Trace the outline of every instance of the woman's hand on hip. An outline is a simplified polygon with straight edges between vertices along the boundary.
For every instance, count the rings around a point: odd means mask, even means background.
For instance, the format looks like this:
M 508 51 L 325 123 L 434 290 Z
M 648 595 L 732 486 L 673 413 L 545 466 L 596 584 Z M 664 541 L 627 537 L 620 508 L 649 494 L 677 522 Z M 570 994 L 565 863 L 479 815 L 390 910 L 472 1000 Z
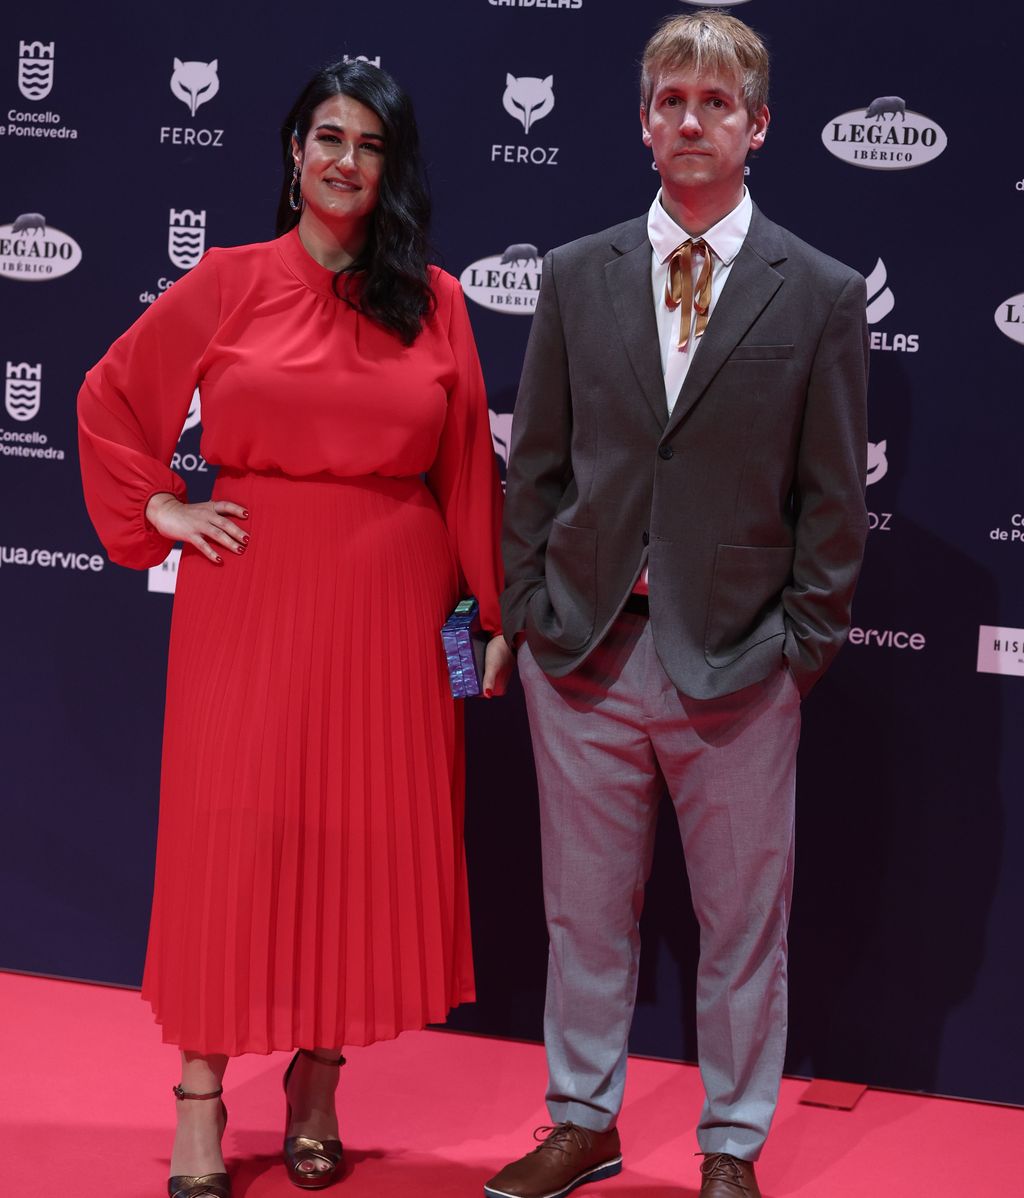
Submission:
M 222 559 L 208 540 L 236 554 L 242 554 L 249 540 L 249 535 L 229 517 L 247 519 L 248 511 L 231 501 L 215 500 L 189 504 L 182 503 L 169 493 L 157 493 L 150 498 L 145 509 L 146 520 L 165 538 L 194 546 L 213 562 L 222 565 Z
M 482 682 L 483 696 L 488 698 L 504 694 L 515 663 L 514 656 L 503 636 L 499 634 L 491 639 L 486 647 L 484 675 Z

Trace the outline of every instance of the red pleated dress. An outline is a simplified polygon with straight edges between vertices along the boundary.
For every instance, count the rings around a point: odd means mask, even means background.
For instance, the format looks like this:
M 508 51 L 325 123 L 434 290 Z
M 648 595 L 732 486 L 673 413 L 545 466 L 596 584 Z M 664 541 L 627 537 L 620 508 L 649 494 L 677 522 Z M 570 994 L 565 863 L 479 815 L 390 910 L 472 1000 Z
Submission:
M 367 1044 L 444 1018 L 451 1007 L 474 996 L 462 826 L 464 781 L 461 711 L 450 695 L 438 629 L 461 594 L 477 595 L 485 628 L 498 630 L 500 495 L 481 372 L 461 288 L 449 274 L 431 270 L 438 307 L 411 348 L 335 296 L 330 273 L 308 256 L 295 230 L 274 242 L 212 251 L 141 316 L 88 374 L 79 397 L 81 460 L 87 507 L 112 560 L 141 569 L 161 562 L 172 546 L 145 522 L 145 504 L 158 491 L 185 499 L 185 484 L 168 468 L 195 386 L 201 389 L 204 458 L 220 468 L 213 495 L 245 506 L 250 543 L 242 556 L 222 549 L 220 567 L 187 545 L 181 555 L 171 627 L 154 900 L 143 987 L 166 1041 L 208 1055 Z

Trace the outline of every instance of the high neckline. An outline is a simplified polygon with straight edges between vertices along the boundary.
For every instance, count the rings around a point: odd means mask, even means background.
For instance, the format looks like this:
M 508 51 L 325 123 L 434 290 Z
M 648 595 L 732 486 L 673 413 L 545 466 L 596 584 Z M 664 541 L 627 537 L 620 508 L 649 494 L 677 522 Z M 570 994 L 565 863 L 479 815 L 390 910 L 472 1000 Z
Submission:
M 335 272 L 316 261 L 303 244 L 299 235 L 297 225 L 278 239 L 276 243 L 281 257 L 293 275 L 301 282 L 315 292 L 336 299 L 340 298 L 339 293 L 344 291 L 343 285 L 339 284 L 338 291 L 334 289 Z

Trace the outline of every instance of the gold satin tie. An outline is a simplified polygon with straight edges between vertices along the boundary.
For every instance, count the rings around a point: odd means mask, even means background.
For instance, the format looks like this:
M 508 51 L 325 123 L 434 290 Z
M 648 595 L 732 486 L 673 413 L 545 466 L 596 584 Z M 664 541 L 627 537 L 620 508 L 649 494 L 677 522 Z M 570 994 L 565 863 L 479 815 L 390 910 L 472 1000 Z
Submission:
M 694 335 L 697 339 L 704 334 L 708 322 L 712 293 L 712 250 L 702 239 L 688 239 L 673 252 L 669 260 L 665 299 L 670 310 L 681 307 L 678 347 L 682 350 L 686 348 L 690 337 L 691 309 L 697 313 Z M 703 263 L 697 282 L 695 296 L 692 272 L 694 250 L 703 252 Z

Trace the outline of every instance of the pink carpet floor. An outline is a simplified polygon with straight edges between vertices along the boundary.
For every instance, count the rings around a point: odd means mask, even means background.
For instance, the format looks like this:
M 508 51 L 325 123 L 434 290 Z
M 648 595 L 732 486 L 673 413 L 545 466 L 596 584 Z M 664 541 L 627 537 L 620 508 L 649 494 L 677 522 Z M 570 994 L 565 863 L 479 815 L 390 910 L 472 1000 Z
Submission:
M 135 992 L 0 973 L 0 1190 L 44 1198 L 161 1198 L 165 1186 L 174 1115 L 170 1086 L 177 1080 L 177 1053 L 161 1043 L 149 1012 Z M 483 1179 L 529 1146 L 533 1127 L 548 1120 L 541 1101 L 546 1072 L 542 1050 L 535 1045 L 427 1031 L 350 1053 L 340 1089 L 339 1108 L 348 1164 L 338 1198 L 481 1198 Z M 1024 1110 L 869 1091 L 851 1113 L 798 1105 L 806 1082 L 785 1080 L 774 1129 L 758 1171 L 765 1198 L 979 1198 L 988 1193 L 1012 1194 L 1024 1175 Z M 626 1165 L 620 1177 L 577 1191 L 581 1198 L 696 1198 L 699 1185 L 693 1128 L 701 1100 L 699 1076 L 693 1067 L 636 1059 L 630 1065 L 626 1107 L 620 1121 Z M 296 1194 L 279 1161 L 283 1108 L 280 1079 L 287 1057 L 241 1057 L 229 1067 L 226 1096 L 231 1114 L 225 1144 L 236 1198 L 271 1198 Z

